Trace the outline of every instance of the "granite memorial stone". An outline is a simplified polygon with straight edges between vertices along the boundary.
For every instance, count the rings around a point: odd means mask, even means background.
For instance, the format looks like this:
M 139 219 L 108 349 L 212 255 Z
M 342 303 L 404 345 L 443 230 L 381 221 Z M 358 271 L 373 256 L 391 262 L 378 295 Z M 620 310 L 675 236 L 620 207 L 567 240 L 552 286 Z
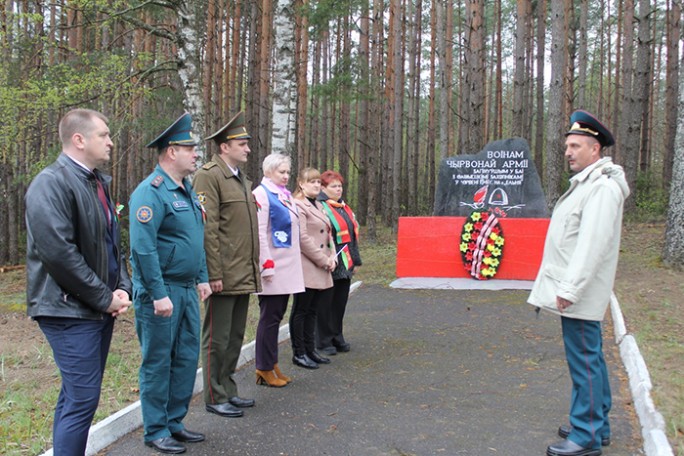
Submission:
M 531 156 L 528 143 L 522 137 L 489 142 L 482 151 L 475 155 L 461 155 L 443 159 L 440 166 L 435 202 L 434 216 L 467 216 L 477 210 L 495 210 L 499 213 L 505 212 L 505 216 L 521 218 L 545 218 L 550 216 L 539 176 Z

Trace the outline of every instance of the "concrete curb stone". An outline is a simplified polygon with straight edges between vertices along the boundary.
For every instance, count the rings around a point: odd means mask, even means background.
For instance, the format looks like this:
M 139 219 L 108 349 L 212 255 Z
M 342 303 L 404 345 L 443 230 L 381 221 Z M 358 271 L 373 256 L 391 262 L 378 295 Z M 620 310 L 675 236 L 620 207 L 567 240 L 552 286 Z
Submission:
M 630 388 L 641 427 L 645 454 L 649 456 L 673 456 L 674 454 L 665 433 L 665 422 L 663 417 L 656 409 L 650 394 L 653 387 L 647 367 L 634 337 L 627 333 L 622 312 L 614 293 L 611 297 L 611 314 L 613 318 L 615 333 L 615 340 L 619 347 L 621 357 L 629 378 Z

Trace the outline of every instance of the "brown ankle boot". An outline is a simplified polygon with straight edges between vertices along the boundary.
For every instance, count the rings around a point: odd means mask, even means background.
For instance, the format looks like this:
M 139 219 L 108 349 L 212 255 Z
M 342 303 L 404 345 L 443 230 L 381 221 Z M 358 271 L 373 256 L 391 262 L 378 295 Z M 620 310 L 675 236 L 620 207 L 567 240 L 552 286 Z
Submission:
M 259 385 L 266 385 L 272 387 L 283 387 L 287 385 L 285 381 L 277 377 L 274 371 L 264 371 L 257 369 L 256 372 L 256 383 Z
M 277 363 L 274 366 L 274 371 L 276 375 L 278 378 L 283 380 L 287 383 L 289 384 L 292 380 L 291 378 L 282 373 Z

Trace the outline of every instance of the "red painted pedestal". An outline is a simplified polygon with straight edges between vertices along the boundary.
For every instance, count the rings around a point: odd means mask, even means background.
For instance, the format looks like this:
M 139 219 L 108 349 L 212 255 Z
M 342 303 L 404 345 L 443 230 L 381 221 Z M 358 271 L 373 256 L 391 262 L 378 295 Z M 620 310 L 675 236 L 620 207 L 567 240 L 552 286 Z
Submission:
M 396 273 L 397 277 L 442 277 L 469 278 L 470 276 L 464 268 L 459 249 L 461 231 L 466 217 L 400 217 L 398 227 L 397 260 Z M 499 220 L 505 240 L 501 264 L 496 275 L 492 280 L 500 279 L 517 280 L 534 280 L 540 265 L 549 219 L 503 218 Z

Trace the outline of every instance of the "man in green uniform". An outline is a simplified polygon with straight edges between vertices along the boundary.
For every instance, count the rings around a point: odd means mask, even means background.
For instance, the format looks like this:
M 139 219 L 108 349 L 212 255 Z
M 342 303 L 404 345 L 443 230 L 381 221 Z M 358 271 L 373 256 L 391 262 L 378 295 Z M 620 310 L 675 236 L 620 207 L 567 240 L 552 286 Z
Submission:
M 198 296 L 204 300 L 210 295 L 203 244 L 204 214 L 198 199 L 187 177 L 195 171 L 198 155 L 196 149 L 197 141 L 191 134 L 191 117 L 187 112 L 146 147 L 156 147 L 159 152 L 158 167 L 134 190 L 130 200 L 130 242 L 136 327 L 142 351 L 142 360 L 139 377 L 145 444 L 163 453 L 181 453 L 187 451 L 182 442 L 198 442 L 204 440 L 204 435 L 185 429 L 182 420 L 186 416 L 192 395 L 199 355 L 199 309 Z
M 241 408 L 254 406 L 254 399 L 240 398 L 233 374 L 237 365 L 243 341 L 250 293 L 260 292 L 258 224 L 256 216 L 256 204 L 251 191 L 252 183 L 238 167 L 247 162 L 250 151 L 248 144 L 249 136 L 244 125 L 244 113 L 240 112 L 223 127 L 206 140 L 213 139 L 219 147 L 219 152 L 197 172 L 194 178 L 194 186 L 207 214 L 204 234 L 209 282 L 213 295 L 206 301 L 202 337 L 202 355 L 204 386 L 204 398 L 207 411 L 226 417 L 238 417 L 243 415 Z

